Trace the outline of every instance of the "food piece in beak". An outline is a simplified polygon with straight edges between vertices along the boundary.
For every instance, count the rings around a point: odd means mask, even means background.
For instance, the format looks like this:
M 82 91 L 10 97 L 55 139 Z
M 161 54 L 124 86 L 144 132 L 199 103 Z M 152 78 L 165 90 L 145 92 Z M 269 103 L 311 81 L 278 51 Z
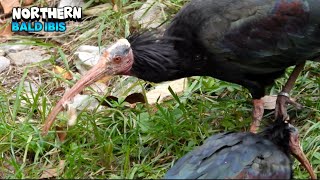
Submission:
M 42 130 L 42 134 L 45 135 L 47 134 L 55 119 L 59 112 L 63 110 L 65 105 L 77 94 L 81 92 L 84 88 L 90 85 L 105 76 L 108 75 L 127 74 L 130 70 L 132 66 L 133 62 L 133 55 L 130 46 L 129 42 L 125 39 L 121 39 L 106 50 L 104 50 L 97 64 L 84 75 L 70 90 L 66 92 L 50 113 L 47 118 Z
M 316 175 L 314 172 L 310 163 L 306 157 L 306 155 L 304 154 L 302 149 L 300 145 L 299 136 L 297 129 L 296 130 L 291 132 L 290 135 L 289 144 L 290 150 L 293 155 L 305 168 L 308 172 L 312 180 L 313 179 L 317 179 Z

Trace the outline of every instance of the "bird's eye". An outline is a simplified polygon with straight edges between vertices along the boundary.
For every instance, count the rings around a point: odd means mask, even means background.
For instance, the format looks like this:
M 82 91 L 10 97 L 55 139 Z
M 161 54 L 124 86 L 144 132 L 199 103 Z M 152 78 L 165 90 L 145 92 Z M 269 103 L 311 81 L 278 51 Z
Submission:
M 121 57 L 118 56 L 113 59 L 115 63 L 120 63 L 121 61 Z

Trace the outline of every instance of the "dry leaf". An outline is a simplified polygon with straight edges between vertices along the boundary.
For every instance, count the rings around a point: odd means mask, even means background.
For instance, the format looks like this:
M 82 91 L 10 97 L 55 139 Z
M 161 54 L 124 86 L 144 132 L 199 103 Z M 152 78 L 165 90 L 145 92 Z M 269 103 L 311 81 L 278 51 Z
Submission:
M 56 126 L 56 132 L 58 137 L 60 141 L 60 142 L 64 142 L 66 138 L 67 134 L 67 133 L 64 129 L 63 127 Z
M 118 98 L 114 96 L 110 96 L 112 95 L 105 97 L 105 99 L 103 99 L 102 103 L 101 101 L 101 105 L 109 107 L 111 107 L 108 102 L 114 101 L 118 101 Z
M 276 108 L 277 95 L 272 95 L 268 96 L 264 96 L 262 99 L 264 103 L 264 109 L 272 110 Z M 292 98 L 289 99 L 294 102 L 295 102 L 296 99 Z M 297 109 L 301 108 L 299 106 L 299 104 L 296 105 Z
M 145 100 L 143 94 L 139 93 L 133 93 L 126 97 L 124 101 L 129 103 L 130 104 L 129 107 L 131 108 L 137 105 L 136 104 L 136 103 L 141 102 L 141 103 L 145 103 Z M 111 107 L 108 102 L 113 101 L 118 101 L 118 98 L 114 96 L 110 96 L 112 95 L 105 97 L 105 98 L 101 103 L 101 105 L 109 107 Z
M 187 79 L 185 78 L 184 78 L 177 80 L 164 83 L 163 83 L 155 87 L 156 88 L 146 93 L 146 96 L 149 104 L 153 104 L 156 103 L 158 98 L 159 98 L 159 103 L 169 99 L 173 97 L 168 89 L 169 85 L 173 91 L 178 94 L 182 93 L 184 91 L 187 84 Z
M 272 110 L 275 109 L 277 96 L 275 95 L 271 95 L 269 96 L 264 96 L 262 99 L 264 103 L 264 109 Z
M 34 1 L 35 0 L 24 0 L 23 3 L 24 6 L 28 6 L 32 4 Z
M 20 5 L 19 0 L 0 0 L 0 2 L 3 8 L 5 14 L 11 13 L 12 12 L 12 8 L 15 7 L 20 7 Z
M 43 171 L 42 176 L 41 174 L 40 179 L 54 178 L 55 177 L 60 176 L 58 175 L 62 174 L 63 171 L 65 166 L 65 160 L 60 160 L 59 163 L 58 167 L 53 168 L 49 168 Z
M 98 82 L 106 84 L 112 77 L 113 76 L 104 76 L 104 77 L 98 80 L 97 82 Z
M 113 7 L 113 10 L 116 12 L 118 12 L 118 7 L 116 3 Z
M 68 80 L 72 80 L 73 77 L 71 73 L 64 69 L 59 66 L 54 66 L 53 71 L 55 74 L 59 74 L 62 75 L 63 78 Z
M 76 108 L 72 106 L 68 105 L 68 107 L 67 114 L 69 118 L 68 121 L 68 126 L 73 126 L 75 125 L 77 121 L 76 122 L 77 118 L 77 114 L 78 116 Z
M 131 104 L 136 104 L 138 102 L 145 103 L 145 100 L 143 94 L 139 93 L 133 93 L 126 97 L 124 101 L 125 101 Z
M 112 0 L 113 8 L 113 10 L 117 12 L 118 10 L 118 8 L 115 0 Z
M 0 22 L 0 37 L 8 37 L 12 36 L 13 32 L 11 30 L 11 23 Z
M 65 90 L 65 88 L 63 87 L 58 87 L 54 89 L 50 92 L 50 95 L 59 94 L 63 94 Z

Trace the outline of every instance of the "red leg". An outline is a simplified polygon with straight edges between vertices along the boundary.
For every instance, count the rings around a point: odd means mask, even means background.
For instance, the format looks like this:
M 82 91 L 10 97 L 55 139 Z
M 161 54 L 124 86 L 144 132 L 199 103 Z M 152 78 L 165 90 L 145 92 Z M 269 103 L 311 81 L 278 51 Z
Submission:
M 262 99 L 254 99 L 253 102 L 253 107 L 254 105 L 253 111 L 253 115 L 252 113 L 253 118 L 250 128 L 250 132 L 255 133 L 257 133 L 258 128 L 259 130 L 260 123 L 262 119 L 264 112 L 264 103 Z

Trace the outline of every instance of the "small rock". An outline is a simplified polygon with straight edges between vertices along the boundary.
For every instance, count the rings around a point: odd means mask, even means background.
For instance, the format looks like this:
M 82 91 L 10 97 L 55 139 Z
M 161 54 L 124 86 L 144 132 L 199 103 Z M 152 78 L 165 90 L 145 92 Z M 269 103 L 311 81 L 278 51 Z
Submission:
M 89 95 L 83 95 L 77 94 L 73 99 L 67 106 L 70 106 L 75 108 L 80 111 L 85 109 L 89 110 L 93 110 L 97 108 L 99 106 L 99 102 L 93 97 Z
M 78 52 L 75 54 L 77 54 L 80 61 L 84 64 L 91 67 L 95 65 L 95 63 L 96 65 L 99 59 L 99 54 L 97 53 L 82 52 Z
M 1 49 L 0 50 L 0 56 L 5 56 L 6 52 L 5 54 L 5 50 Z
M 107 90 L 108 86 L 105 84 L 100 82 L 96 82 L 93 84 L 89 86 L 96 92 L 101 95 L 104 95 Z
M 78 6 L 82 7 L 84 5 L 84 1 L 82 0 L 61 0 L 58 6 L 58 8 L 65 7 L 65 6 L 69 6 L 73 7 L 74 6 Z
M 28 81 L 24 81 L 23 83 L 25 92 L 24 92 L 23 96 L 26 97 L 22 99 L 21 102 L 22 105 L 27 105 L 31 103 L 32 105 L 34 102 L 34 98 L 38 92 L 38 88 L 36 84 L 33 83 Z M 26 100 L 27 99 L 29 100 Z
M 129 76 L 122 76 L 118 81 L 117 79 L 117 83 L 112 86 L 111 93 L 110 95 L 120 98 L 120 97 L 124 98 L 130 94 L 134 93 L 138 93 L 142 92 L 141 86 L 140 86 L 136 84 L 139 79 L 135 77 Z M 128 91 L 129 90 L 131 91 Z
M 24 81 L 24 88 L 27 93 L 31 93 L 31 92 L 35 94 L 36 93 L 38 92 L 38 88 L 34 83 L 26 81 Z
M 8 56 L 11 60 L 12 63 L 16 65 L 24 65 L 32 63 L 41 62 L 41 61 L 49 59 L 49 57 L 48 55 L 44 55 L 44 51 L 36 50 L 21 50 L 23 51 L 13 53 L 9 53 Z
M 7 54 L 9 53 L 13 53 L 28 49 L 32 48 L 31 47 L 31 46 L 24 45 L 18 44 L 16 45 L 12 45 L 0 46 L 0 52 L 1 50 L 3 51 Z
M 1 56 L 0 57 L 0 73 L 7 69 L 8 68 L 10 64 L 10 60 L 5 57 Z
M 80 46 L 75 53 L 78 57 L 78 60 L 75 61 L 76 68 L 78 69 L 81 75 L 83 75 L 96 64 L 97 64 L 98 61 L 100 56 L 99 49 L 98 47 L 85 45 L 84 46 Z
M 99 106 L 100 103 L 95 98 L 88 95 L 82 95 L 78 94 L 73 98 L 74 99 L 66 104 L 67 107 L 68 123 L 69 126 L 74 126 L 76 123 L 77 118 L 78 114 L 77 110 L 79 110 L 81 111 L 85 109 L 90 110 L 95 110 L 98 106 L 98 110 L 101 110 L 102 106 Z
M 112 5 L 109 3 L 104 3 L 106 4 L 102 4 L 92 7 L 89 8 L 84 10 L 83 13 L 84 15 L 89 16 L 97 16 L 101 14 L 102 13 L 106 12 L 106 10 L 112 9 Z
M 140 9 L 135 12 L 133 16 L 133 20 L 138 21 L 142 28 L 155 28 L 159 26 L 163 22 L 165 18 L 162 14 L 162 10 L 165 6 L 165 5 L 160 3 L 156 0 L 146 0 L 148 1 L 144 3 Z
M 99 47 L 95 46 L 85 45 L 80 46 L 77 50 L 77 52 L 86 52 L 95 53 L 99 53 Z

